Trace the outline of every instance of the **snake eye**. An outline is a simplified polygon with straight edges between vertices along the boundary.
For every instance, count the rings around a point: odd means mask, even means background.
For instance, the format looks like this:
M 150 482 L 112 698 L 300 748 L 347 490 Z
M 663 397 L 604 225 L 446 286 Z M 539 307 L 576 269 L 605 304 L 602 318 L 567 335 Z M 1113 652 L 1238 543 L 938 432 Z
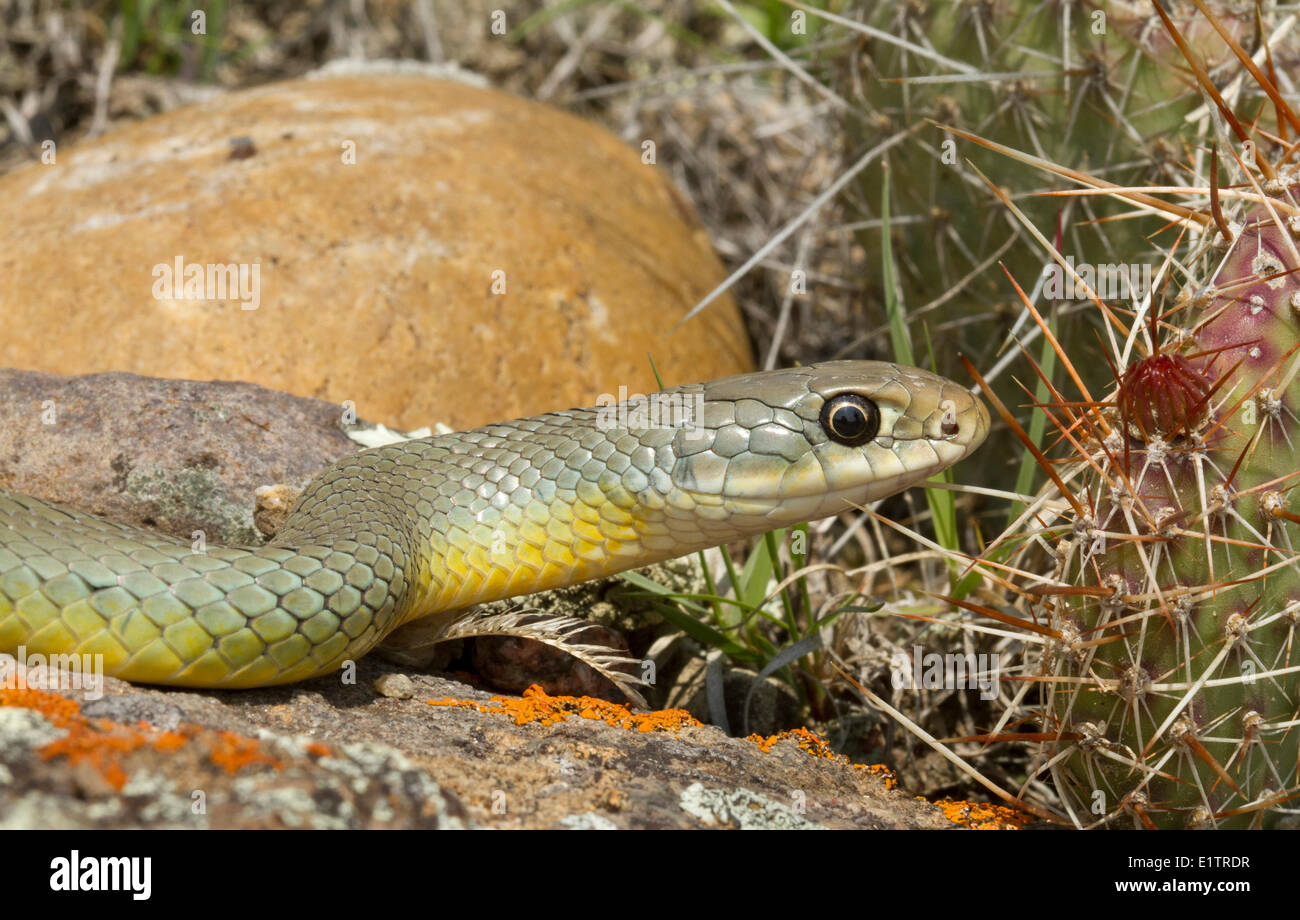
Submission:
M 823 429 L 832 440 L 848 446 L 858 446 L 874 438 L 879 431 L 881 419 L 878 407 L 871 401 L 855 394 L 841 394 L 826 401 L 821 410 L 819 421 Z

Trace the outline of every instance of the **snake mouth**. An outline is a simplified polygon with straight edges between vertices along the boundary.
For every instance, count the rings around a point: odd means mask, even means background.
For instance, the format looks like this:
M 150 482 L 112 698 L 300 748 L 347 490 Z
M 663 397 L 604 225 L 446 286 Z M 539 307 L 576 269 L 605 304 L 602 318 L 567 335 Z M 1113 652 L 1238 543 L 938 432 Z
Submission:
M 985 441 L 991 427 L 991 417 L 983 401 L 973 394 L 967 392 L 969 399 L 969 405 L 957 415 L 955 432 L 950 443 L 961 448 L 963 453 L 952 462 L 956 462 L 975 450 Z

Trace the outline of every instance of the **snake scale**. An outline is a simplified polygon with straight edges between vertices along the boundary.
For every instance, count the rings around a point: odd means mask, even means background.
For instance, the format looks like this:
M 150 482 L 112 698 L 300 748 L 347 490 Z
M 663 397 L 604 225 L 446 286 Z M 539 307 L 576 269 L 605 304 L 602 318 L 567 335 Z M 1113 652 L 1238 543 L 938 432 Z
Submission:
M 569 410 L 358 452 L 313 478 L 273 541 L 261 547 L 193 549 L 189 542 L 0 489 L 0 653 L 102 655 L 104 673 L 135 682 L 235 688 L 294 682 L 332 671 L 369 651 L 396 627 L 420 619 L 445 632 L 480 603 L 596 578 L 823 516 L 906 489 L 960 460 L 983 441 L 990 423 L 986 409 L 964 387 L 922 370 L 880 362 L 838 361 L 672 388 L 659 395 L 697 409 L 687 426 L 643 424 L 635 412 L 613 417 L 601 408 Z

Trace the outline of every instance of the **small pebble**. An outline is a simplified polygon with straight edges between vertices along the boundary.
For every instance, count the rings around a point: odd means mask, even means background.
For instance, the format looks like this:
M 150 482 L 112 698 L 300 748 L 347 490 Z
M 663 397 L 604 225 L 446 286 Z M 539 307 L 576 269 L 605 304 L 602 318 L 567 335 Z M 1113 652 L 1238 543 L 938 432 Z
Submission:
M 375 680 L 374 685 L 376 692 L 383 696 L 398 699 L 408 699 L 414 696 L 415 688 L 413 682 L 406 675 L 398 673 L 390 673 L 381 676 Z
M 269 540 L 275 536 L 282 527 L 302 490 L 283 484 L 258 486 L 254 493 L 255 506 L 254 513 L 254 523 L 261 534 Z
M 256 154 L 256 147 L 251 137 L 244 136 L 230 138 L 231 151 L 228 157 L 233 160 L 238 160 L 250 158 Z

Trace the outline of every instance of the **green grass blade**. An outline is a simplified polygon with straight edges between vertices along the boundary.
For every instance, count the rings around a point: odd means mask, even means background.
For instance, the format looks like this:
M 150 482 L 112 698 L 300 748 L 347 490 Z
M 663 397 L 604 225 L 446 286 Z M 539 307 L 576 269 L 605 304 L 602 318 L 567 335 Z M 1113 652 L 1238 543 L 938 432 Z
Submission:
M 1038 362 L 1043 372 L 1034 391 L 1034 397 L 1037 403 L 1045 405 L 1051 403 L 1051 396 L 1044 378 L 1049 381 L 1053 379 L 1057 358 L 1057 354 L 1048 337 L 1044 335 Z M 1035 479 L 1039 469 L 1036 457 L 1026 448 L 1021 458 L 1014 491 L 1022 495 L 1032 494 Z M 1034 410 L 1026 430 L 1033 444 L 1041 446 L 1047 422 L 1047 413 Z M 1014 501 L 1009 504 L 1006 521 L 1008 526 L 1026 509 L 1024 502 Z M 1052 339 L 1056 334 L 1056 311 L 1054 307 L 1047 318 L 1048 327 L 1053 332 Z

